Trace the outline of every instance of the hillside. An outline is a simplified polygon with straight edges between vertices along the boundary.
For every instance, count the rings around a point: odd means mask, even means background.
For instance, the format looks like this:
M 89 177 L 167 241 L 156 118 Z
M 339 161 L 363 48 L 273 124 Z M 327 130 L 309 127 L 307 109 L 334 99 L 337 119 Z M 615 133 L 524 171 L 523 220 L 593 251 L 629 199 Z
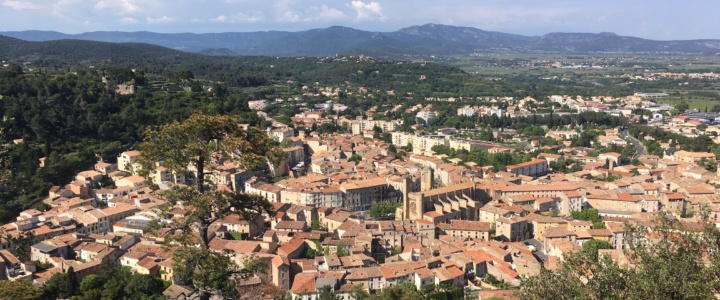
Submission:
M 138 62 L 154 60 L 168 62 L 177 61 L 199 55 L 170 49 L 156 45 L 136 43 L 117 43 L 75 40 L 58 40 L 39 42 L 29 42 L 10 37 L 0 36 L 0 58 L 33 61 L 37 60 L 48 61 L 96 61 L 107 60 L 119 63 L 130 61 Z
M 328 56 L 351 53 L 388 57 L 397 57 L 405 55 L 418 55 L 422 56 L 437 55 L 466 54 L 481 51 L 586 53 L 584 52 L 625 52 L 662 53 L 669 52 L 680 53 L 713 54 L 720 53 L 720 40 L 698 40 L 658 41 L 618 35 L 611 33 L 550 33 L 540 36 L 527 36 L 482 30 L 477 28 L 430 24 L 413 26 L 392 32 L 371 32 L 338 26 L 294 32 L 279 31 L 208 33 L 203 34 L 177 33 L 170 34 L 147 32 L 91 32 L 72 35 L 49 31 L 28 31 L 0 32 L 0 34 L 30 41 L 42 41 L 70 39 L 123 43 L 146 43 L 189 52 L 208 51 L 213 54 L 234 55 L 300 56 Z

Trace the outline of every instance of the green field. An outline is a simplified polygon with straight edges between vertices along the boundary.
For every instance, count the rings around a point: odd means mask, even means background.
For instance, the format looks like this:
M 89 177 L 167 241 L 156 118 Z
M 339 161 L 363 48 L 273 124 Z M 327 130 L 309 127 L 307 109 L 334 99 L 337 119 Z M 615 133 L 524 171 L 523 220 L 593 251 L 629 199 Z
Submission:
M 674 105 L 678 103 L 683 101 L 688 103 L 690 109 L 696 109 L 704 111 L 706 107 L 710 109 L 715 105 L 720 103 L 720 101 L 704 100 L 684 100 L 669 98 L 665 99 L 661 99 L 656 102 L 660 103 Z

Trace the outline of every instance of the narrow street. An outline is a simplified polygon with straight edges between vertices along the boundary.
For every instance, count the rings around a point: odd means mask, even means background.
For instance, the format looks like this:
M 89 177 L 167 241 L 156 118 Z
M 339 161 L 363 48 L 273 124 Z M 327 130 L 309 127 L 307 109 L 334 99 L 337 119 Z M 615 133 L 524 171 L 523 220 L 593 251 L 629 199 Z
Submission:
M 621 136 L 626 137 L 629 139 L 634 146 L 636 150 L 635 156 L 632 158 L 637 158 L 642 155 L 646 155 L 647 154 L 647 150 L 646 148 L 640 141 L 633 137 L 627 134 L 627 131 L 622 131 L 620 134 Z

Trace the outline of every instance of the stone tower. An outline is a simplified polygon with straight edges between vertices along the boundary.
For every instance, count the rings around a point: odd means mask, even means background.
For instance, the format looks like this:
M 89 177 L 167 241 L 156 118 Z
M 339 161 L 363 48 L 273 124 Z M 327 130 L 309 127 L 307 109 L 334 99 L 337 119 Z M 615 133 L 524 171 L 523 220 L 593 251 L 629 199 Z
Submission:
M 422 192 L 427 191 L 433 188 L 433 177 L 434 173 L 432 169 L 428 167 L 429 168 L 424 168 L 421 170 L 420 187 L 420 191 Z

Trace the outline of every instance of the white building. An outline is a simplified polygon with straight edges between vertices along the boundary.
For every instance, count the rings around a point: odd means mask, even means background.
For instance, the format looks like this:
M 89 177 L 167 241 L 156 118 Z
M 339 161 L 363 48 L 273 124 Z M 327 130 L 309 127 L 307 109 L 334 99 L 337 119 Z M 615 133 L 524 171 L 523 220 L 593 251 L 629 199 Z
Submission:
M 428 124 L 430 119 L 434 118 L 438 115 L 437 114 L 435 111 L 423 110 L 421 111 L 420 111 L 416 114 L 416 118 L 422 119 L 424 120 L 426 124 Z

